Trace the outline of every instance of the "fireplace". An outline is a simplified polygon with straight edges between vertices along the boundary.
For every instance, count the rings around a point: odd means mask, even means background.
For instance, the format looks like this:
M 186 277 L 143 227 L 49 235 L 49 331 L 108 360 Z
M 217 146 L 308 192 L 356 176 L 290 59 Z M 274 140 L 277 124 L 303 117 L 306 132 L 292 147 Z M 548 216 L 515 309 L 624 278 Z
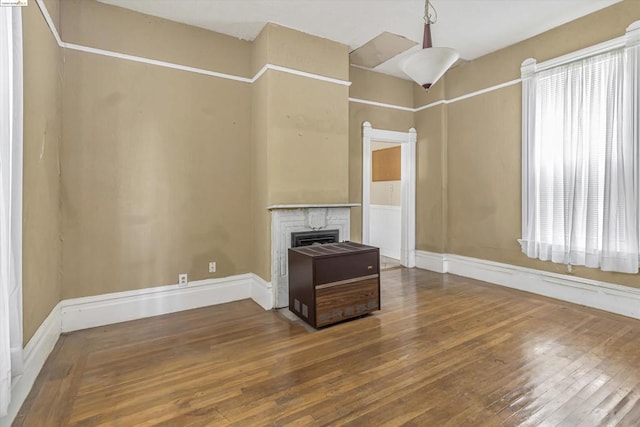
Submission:
M 330 230 L 291 232 L 291 247 L 309 246 L 318 244 L 339 243 L 339 229 L 332 229 Z
M 267 207 L 271 213 L 271 284 L 273 289 L 274 307 L 279 308 L 288 306 L 288 248 L 306 244 L 321 243 L 338 242 L 350 240 L 350 208 L 359 205 L 355 204 L 336 204 L 334 205 L 276 205 Z

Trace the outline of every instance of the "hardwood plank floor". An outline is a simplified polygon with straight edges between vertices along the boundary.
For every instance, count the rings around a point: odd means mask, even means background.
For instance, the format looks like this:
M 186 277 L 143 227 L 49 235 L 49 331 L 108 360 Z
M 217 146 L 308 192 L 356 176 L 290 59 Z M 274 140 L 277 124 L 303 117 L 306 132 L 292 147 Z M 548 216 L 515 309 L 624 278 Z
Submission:
M 65 334 L 61 337 L 15 421 L 14 426 L 77 426 L 338 425 L 493 426 L 497 425 L 640 426 L 640 321 L 451 275 L 402 268 L 382 272 L 382 310 L 372 315 L 313 332 L 275 311 L 265 311 L 249 300 Z

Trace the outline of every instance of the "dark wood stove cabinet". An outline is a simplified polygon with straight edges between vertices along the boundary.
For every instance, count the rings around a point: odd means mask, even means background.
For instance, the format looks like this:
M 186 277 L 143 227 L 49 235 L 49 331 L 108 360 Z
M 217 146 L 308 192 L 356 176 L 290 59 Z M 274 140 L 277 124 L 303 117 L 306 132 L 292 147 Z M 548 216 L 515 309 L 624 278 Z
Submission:
M 288 255 L 289 273 L 289 310 L 313 327 L 318 328 L 363 315 L 380 309 L 379 249 L 374 247 L 351 242 L 299 247 L 289 249 Z

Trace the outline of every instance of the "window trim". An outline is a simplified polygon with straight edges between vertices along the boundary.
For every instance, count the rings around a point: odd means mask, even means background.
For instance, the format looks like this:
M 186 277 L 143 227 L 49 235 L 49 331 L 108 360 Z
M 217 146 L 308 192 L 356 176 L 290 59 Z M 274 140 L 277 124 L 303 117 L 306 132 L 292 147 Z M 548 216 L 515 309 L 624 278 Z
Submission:
M 538 63 L 535 58 L 528 58 L 523 61 L 521 65 L 521 77 L 523 81 L 534 76 L 538 72 L 546 70 L 597 55 L 621 48 L 633 46 L 640 43 L 640 21 L 636 21 L 627 27 L 625 35 L 594 45 L 557 57 Z

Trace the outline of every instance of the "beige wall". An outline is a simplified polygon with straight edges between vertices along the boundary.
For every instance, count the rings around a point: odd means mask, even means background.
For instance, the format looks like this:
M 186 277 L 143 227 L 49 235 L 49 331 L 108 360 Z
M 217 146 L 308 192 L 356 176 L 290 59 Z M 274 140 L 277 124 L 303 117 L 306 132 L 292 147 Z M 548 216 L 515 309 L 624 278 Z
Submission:
M 448 185 L 448 208 L 447 212 L 448 230 L 448 250 L 453 253 L 504 261 L 508 261 L 506 254 L 519 249 L 516 239 L 520 237 L 521 165 L 521 131 L 520 84 L 448 105 L 447 167 Z
M 270 212 L 266 209 L 268 205 L 268 139 L 269 124 L 268 117 L 270 101 L 269 96 L 270 80 L 273 74 L 267 71 L 259 80 L 252 84 L 252 172 L 253 178 L 252 195 L 252 272 L 270 282 L 271 224 Z M 263 30 L 253 44 L 253 65 L 259 69 L 268 62 L 268 42 L 269 30 Z
M 444 114 L 446 135 L 430 134 L 426 126 L 421 125 L 421 117 L 437 115 L 435 107 L 417 115 L 419 137 L 435 138 L 446 151 L 443 191 L 446 206 L 443 229 L 446 234 L 445 252 L 562 273 L 566 273 L 566 266 L 533 260 L 522 254 L 516 241 L 521 235 L 521 84 L 508 87 L 449 104 Z M 529 57 L 543 60 L 623 35 L 627 26 L 640 18 L 640 1 L 627 0 L 613 6 L 523 42 L 455 68 L 446 75 L 446 94 L 449 99 L 486 87 L 518 78 L 521 61 Z M 605 273 L 595 269 L 575 268 L 573 275 L 636 287 L 640 287 L 638 275 Z M 417 249 L 438 250 L 430 243 L 433 239 L 419 233 Z M 439 222 L 435 219 L 426 225 L 417 227 L 424 230 Z M 419 221 L 424 221 L 424 217 L 418 214 Z M 418 189 L 426 187 L 419 182 Z
M 254 271 L 265 280 L 270 280 L 270 215 L 266 208 L 271 205 L 302 204 L 347 203 L 349 196 L 348 90 L 346 86 L 276 71 L 270 69 L 253 85 L 254 207 L 254 240 L 253 259 Z M 253 45 L 253 68 L 258 71 L 266 62 L 339 79 L 347 80 L 348 60 L 348 46 L 272 24 L 267 24 Z
M 28 7 L 22 8 L 23 30 L 24 100 L 23 238 L 23 294 L 24 342 L 27 342 L 60 299 L 60 278 L 61 258 L 60 227 L 59 154 L 61 139 L 62 52 L 58 47 L 35 2 L 30 2 Z M 48 1 L 47 5 L 51 7 L 53 19 L 57 19 L 57 1 Z
M 249 84 L 67 49 L 65 53 L 65 77 L 62 161 L 63 271 L 62 295 L 64 299 L 177 283 L 178 273 L 188 273 L 190 281 L 251 272 L 251 222 L 252 195 L 251 156 L 251 88 Z M 91 28 L 104 28 L 105 33 L 100 35 L 101 47 L 119 49 L 126 36 L 136 40 L 139 30 L 129 30 L 136 22 L 143 21 L 147 32 L 159 40 L 170 40 L 175 35 L 188 40 L 204 37 L 199 29 L 146 17 L 123 9 L 86 2 L 64 1 L 62 11 L 64 37 L 75 37 L 79 34 L 93 42 Z M 233 51 L 238 41 L 223 37 L 213 40 L 204 38 L 202 42 L 210 41 L 227 53 L 228 63 L 245 63 L 248 70 L 251 59 L 246 48 Z M 183 58 L 168 47 L 162 59 L 180 63 Z M 208 273 L 208 261 L 217 261 L 217 273 Z M 135 46 L 140 49 L 154 53 L 154 46 Z M 201 55 L 206 56 L 212 51 L 199 45 Z
M 414 84 L 410 81 L 366 70 L 352 66 L 349 69 L 349 78 L 352 83 L 349 95 L 350 97 L 364 100 L 385 103 L 398 106 L 413 108 L 414 104 Z M 411 112 L 406 113 L 411 114 Z
M 264 64 L 268 63 L 323 76 L 343 80 L 348 80 L 349 73 L 348 46 L 330 40 L 308 34 L 272 23 L 268 23 L 263 29 L 258 39 L 260 44 L 254 52 L 253 70 L 254 74 L 261 69 Z
M 362 203 L 362 126 L 363 122 L 370 122 L 373 128 L 405 132 L 414 126 L 414 112 L 386 108 L 353 102 L 349 103 L 349 202 L 354 203 Z M 349 94 L 350 97 L 408 107 L 412 107 L 414 102 L 413 83 L 397 78 L 353 67 L 350 67 L 350 79 L 352 83 Z M 362 235 L 362 212 L 361 207 L 351 208 L 351 241 L 361 241 Z
M 336 84 L 271 70 L 262 75 L 266 85 L 266 102 L 256 107 L 256 115 L 264 114 L 263 128 L 266 133 L 266 151 L 262 157 L 266 170 L 267 205 L 313 203 L 346 203 L 348 198 L 348 86 Z M 258 70 L 266 63 L 285 66 L 298 70 L 347 80 L 348 60 L 348 46 L 269 23 L 263 30 L 255 43 L 253 57 L 253 67 Z
M 418 166 L 416 176 L 416 249 L 441 253 L 446 251 L 447 224 L 446 220 L 448 207 L 447 202 L 447 124 L 446 119 L 447 105 L 440 105 L 416 113 L 415 122 L 417 133 L 417 147 L 416 154 Z
M 269 72 L 270 103 L 269 107 L 268 200 L 268 204 L 344 203 L 348 201 L 349 176 L 348 141 L 348 87 L 278 72 Z
M 62 39 L 66 42 L 185 65 L 204 69 L 246 77 L 252 77 L 251 66 L 251 43 L 237 38 L 120 8 L 98 2 L 94 0 L 62 0 L 61 5 L 60 31 Z

